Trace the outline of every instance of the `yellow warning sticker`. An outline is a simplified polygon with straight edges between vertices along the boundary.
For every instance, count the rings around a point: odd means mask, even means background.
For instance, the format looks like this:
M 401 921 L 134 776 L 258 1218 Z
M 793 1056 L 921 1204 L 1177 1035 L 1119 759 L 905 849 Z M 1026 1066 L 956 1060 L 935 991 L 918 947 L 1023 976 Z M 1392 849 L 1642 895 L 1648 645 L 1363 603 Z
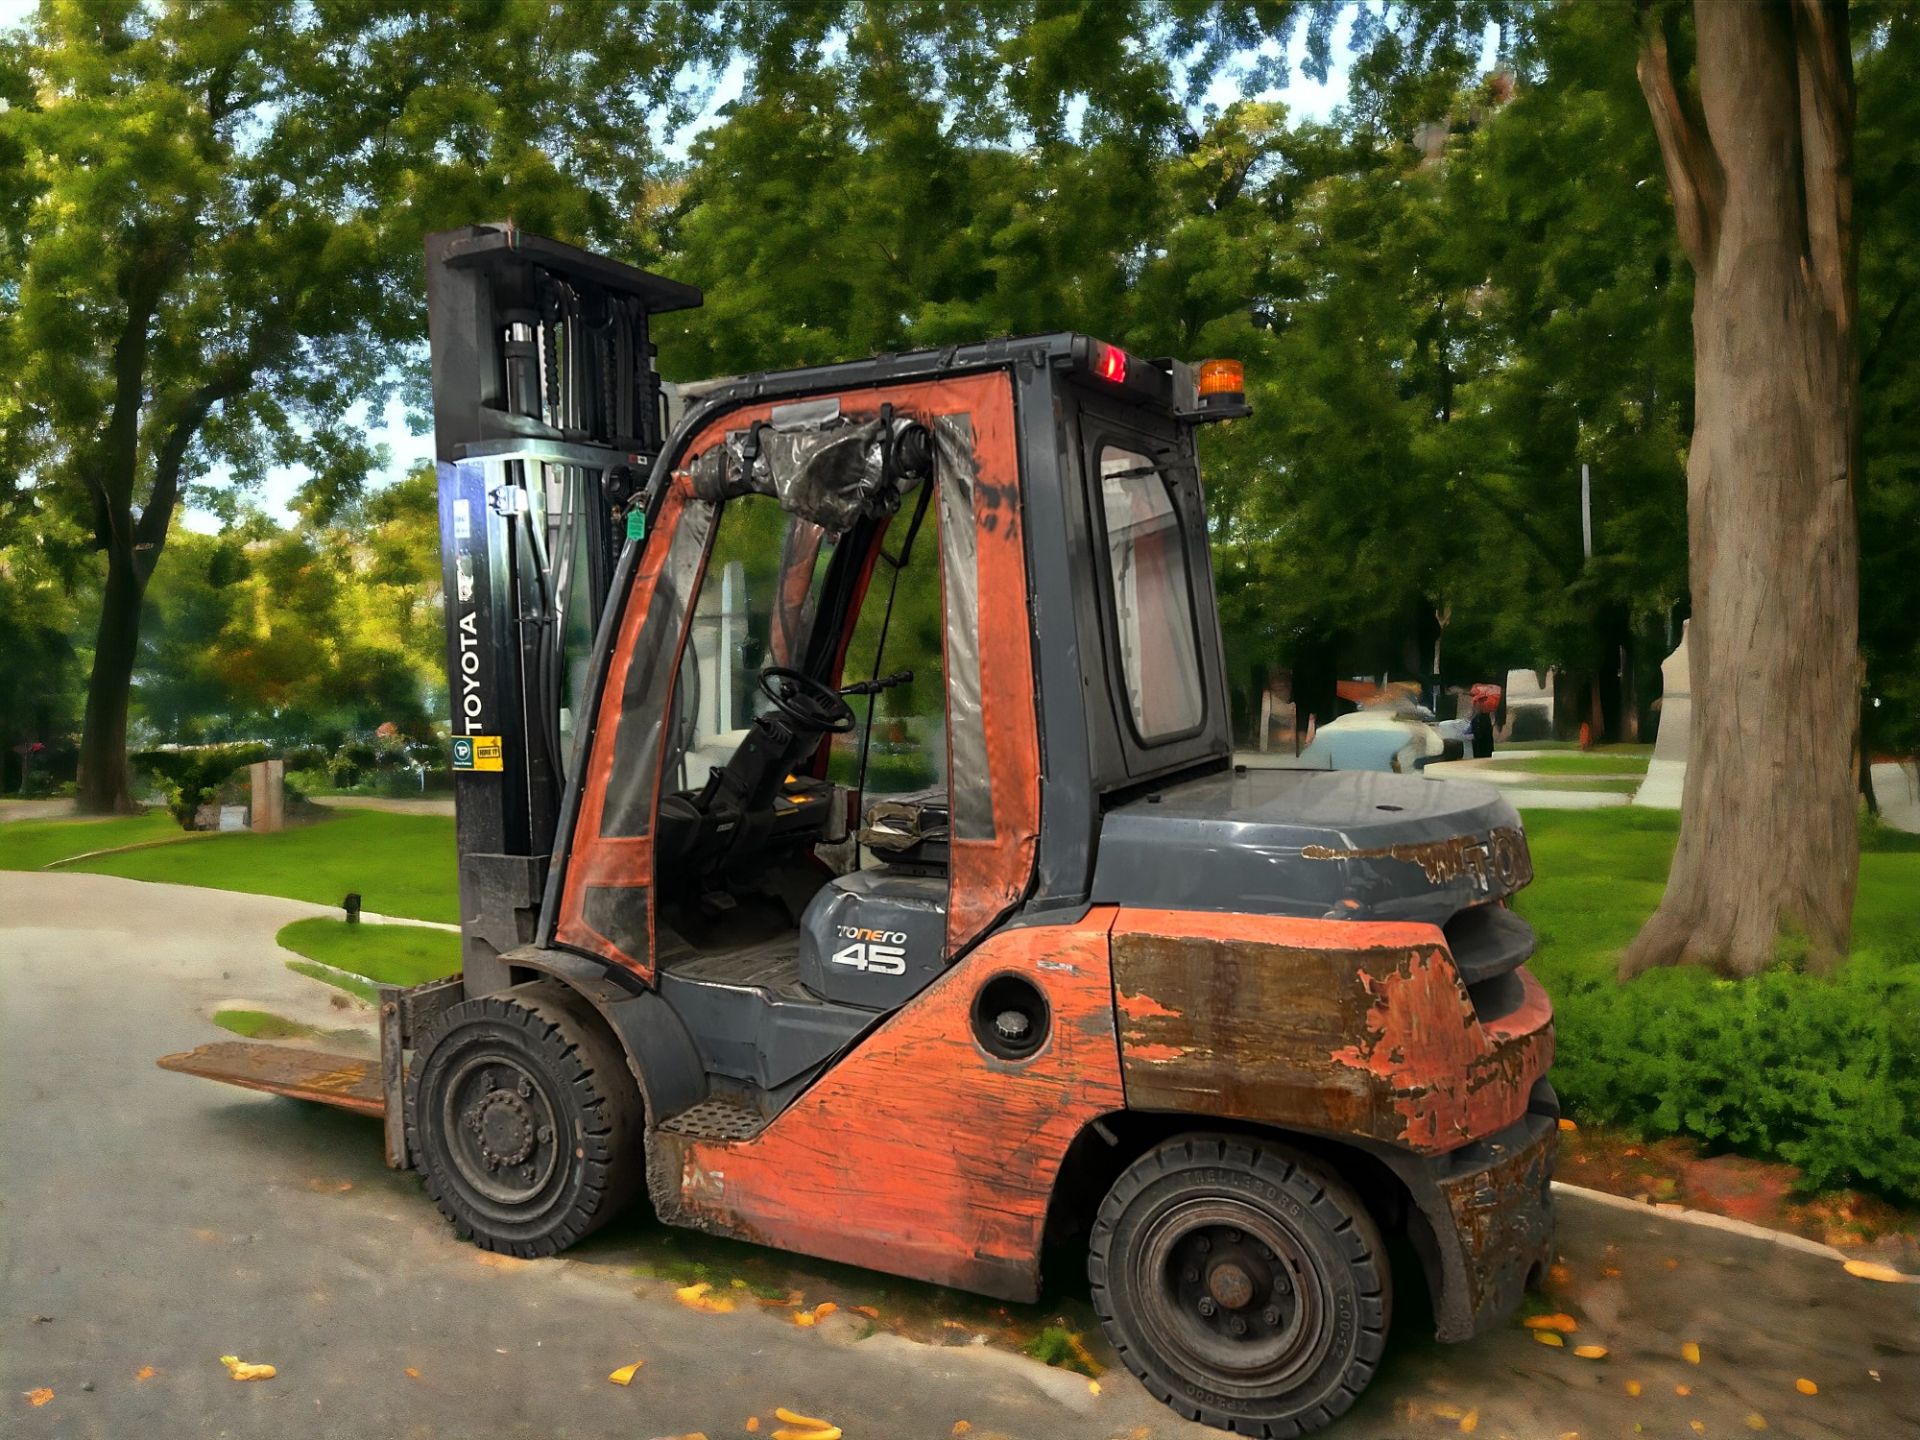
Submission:
M 499 772 L 503 770 L 503 740 L 502 736 L 473 735 L 452 737 L 452 767 L 455 771 L 478 772 Z

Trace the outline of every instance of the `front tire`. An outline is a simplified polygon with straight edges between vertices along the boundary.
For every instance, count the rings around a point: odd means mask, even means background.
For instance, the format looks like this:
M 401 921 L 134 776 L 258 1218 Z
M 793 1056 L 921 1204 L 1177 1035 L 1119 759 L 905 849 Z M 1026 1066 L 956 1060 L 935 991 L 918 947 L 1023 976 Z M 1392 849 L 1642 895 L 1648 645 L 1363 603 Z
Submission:
M 1097 1213 L 1088 1258 L 1093 1301 L 1116 1352 L 1151 1392 L 1185 1417 L 1236 1433 L 1286 1440 L 1324 1427 L 1346 1411 L 1370 1381 L 1383 1350 L 1390 1319 L 1390 1271 L 1377 1225 L 1346 1183 L 1307 1157 L 1277 1144 L 1239 1136 L 1193 1135 L 1165 1142 L 1132 1164 L 1116 1181 Z
M 418 1046 L 408 1109 L 408 1147 L 431 1195 L 461 1237 L 491 1251 L 527 1258 L 555 1255 L 606 1223 L 634 1197 L 642 1179 L 643 1105 L 618 1045 L 583 1000 L 560 987 L 539 983 L 455 1004 L 440 1017 Z

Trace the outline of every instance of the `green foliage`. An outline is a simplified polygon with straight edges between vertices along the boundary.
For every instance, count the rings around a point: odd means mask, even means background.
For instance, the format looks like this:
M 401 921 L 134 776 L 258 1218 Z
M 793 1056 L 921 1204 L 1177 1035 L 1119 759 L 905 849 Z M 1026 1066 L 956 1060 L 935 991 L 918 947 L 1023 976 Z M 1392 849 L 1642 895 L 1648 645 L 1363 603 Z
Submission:
M 1920 1199 L 1920 1141 L 1909 1120 L 1920 1105 L 1920 919 L 1909 898 L 1920 889 L 1920 846 L 1897 832 L 1863 856 L 1853 957 L 1830 979 L 1784 964 L 1750 981 L 1723 980 L 1695 967 L 1655 970 L 1623 985 L 1613 977 L 1619 953 L 1658 902 L 1677 830 L 1677 817 L 1659 812 L 1614 811 L 1529 813 L 1526 818 L 1537 878 L 1516 906 L 1537 928 L 1540 944 L 1532 966 L 1554 999 L 1558 1040 L 1553 1079 L 1572 1115 L 1653 1135 L 1688 1135 L 1715 1146 L 1786 1160 L 1802 1168 L 1807 1186 L 1863 1185 L 1907 1201 Z
M 150 750 L 134 757 L 136 763 L 159 779 L 167 788 L 167 809 L 183 829 L 194 829 L 198 810 L 213 799 L 215 791 L 235 770 L 268 757 L 268 747 L 257 742 L 170 750 Z

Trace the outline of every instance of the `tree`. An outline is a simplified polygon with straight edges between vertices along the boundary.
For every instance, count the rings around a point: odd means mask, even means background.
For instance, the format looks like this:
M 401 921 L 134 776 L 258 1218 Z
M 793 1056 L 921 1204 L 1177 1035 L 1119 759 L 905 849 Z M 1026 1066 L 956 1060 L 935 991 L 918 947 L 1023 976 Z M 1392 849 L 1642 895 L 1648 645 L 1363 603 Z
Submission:
M 1858 863 L 1855 774 L 1859 683 L 1859 557 L 1855 505 L 1859 428 L 1853 168 L 1855 97 L 1846 0 L 1773 0 L 1737 6 L 1702 0 L 1691 14 L 1697 91 L 1686 82 L 1683 15 L 1665 5 L 1644 15 L 1638 74 L 1659 135 L 1680 238 L 1694 270 L 1695 419 L 1688 466 L 1693 724 L 1678 847 L 1662 903 L 1623 958 L 1623 974 L 1684 960 L 1751 975 L 1773 962 L 1782 933 L 1803 934 L 1816 964 L 1834 964 L 1847 950 Z
M 356 401 L 382 406 L 422 333 L 419 243 L 424 230 L 502 216 L 566 238 L 633 249 L 628 227 L 647 178 L 651 114 L 684 112 L 689 68 L 713 52 L 712 28 L 700 7 L 645 4 L 502 5 L 476 0 L 403 12 L 357 0 L 252 0 L 228 6 L 46 0 L 30 31 L 0 53 L 0 159 L 18 159 L 0 184 L 0 250 L 17 263 L 0 315 L 0 456 L 90 529 L 106 559 L 81 753 L 80 804 L 90 811 L 128 808 L 126 733 L 143 598 L 182 502 L 218 466 L 243 485 L 275 464 L 305 464 L 319 489 L 350 498 L 373 459 L 355 420 Z

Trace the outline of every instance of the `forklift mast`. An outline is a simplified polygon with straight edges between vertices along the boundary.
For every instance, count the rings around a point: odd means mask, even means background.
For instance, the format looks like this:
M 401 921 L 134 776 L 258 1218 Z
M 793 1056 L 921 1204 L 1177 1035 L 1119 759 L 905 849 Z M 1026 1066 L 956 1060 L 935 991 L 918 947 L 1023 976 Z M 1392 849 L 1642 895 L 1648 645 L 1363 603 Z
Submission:
M 666 405 L 649 332 L 652 315 L 700 306 L 700 290 L 518 229 L 510 223 L 469 226 L 428 236 L 426 263 L 465 973 L 476 993 L 505 982 L 497 956 L 531 939 L 554 841 L 588 655 L 626 529 L 628 503 L 643 492 L 667 431 Z

